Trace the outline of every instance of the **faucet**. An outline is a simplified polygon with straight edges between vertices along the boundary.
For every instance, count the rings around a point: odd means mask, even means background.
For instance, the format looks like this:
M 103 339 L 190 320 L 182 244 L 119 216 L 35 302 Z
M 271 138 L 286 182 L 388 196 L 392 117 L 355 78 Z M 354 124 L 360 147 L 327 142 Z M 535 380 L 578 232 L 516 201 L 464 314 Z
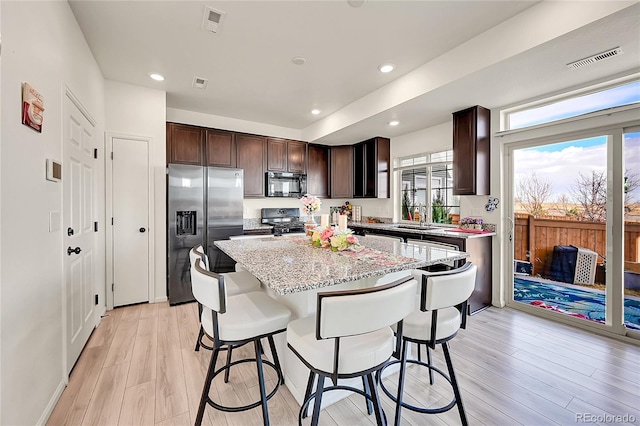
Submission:
M 420 204 L 419 203 L 419 207 L 420 227 L 423 227 L 425 224 L 426 215 L 427 211 L 426 205 Z

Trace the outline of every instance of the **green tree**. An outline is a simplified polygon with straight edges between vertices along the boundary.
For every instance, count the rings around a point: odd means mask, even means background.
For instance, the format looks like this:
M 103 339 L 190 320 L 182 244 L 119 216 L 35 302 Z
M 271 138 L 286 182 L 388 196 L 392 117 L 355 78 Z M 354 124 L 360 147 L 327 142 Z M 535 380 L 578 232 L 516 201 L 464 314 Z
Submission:
M 408 184 L 407 186 L 406 184 L 403 191 L 402 202 L 402 219 L 405 220 L 409 220 L 409 215 L 412 214 L 411 211 L 410 207 L 411 203 L 409 196 Z

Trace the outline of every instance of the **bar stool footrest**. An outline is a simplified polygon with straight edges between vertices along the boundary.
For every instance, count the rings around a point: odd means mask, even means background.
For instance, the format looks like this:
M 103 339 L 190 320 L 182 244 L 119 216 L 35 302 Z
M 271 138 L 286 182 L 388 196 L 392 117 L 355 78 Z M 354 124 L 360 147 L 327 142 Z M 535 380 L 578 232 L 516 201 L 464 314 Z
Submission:
M 432 408 L 419 407 L 411 405 L 403 401 L 401 406 L 415 412 L 426 414 L 439 414 L 451 410 L 457 403 L 455 396 L 454 397 L 449 404 L 440 407 Z M 400 363 L 400 360 L 393 360 L 385 365 L 376 375 L 376 380 L 382 390 L 393 402 L 397 404 L 397 395 L 392 394 L 386 387 L 384 383 L 381 379 L 381 375 L 385 368 L 394 364 Z M 439 374 L 453 386 L 450 378 L 446 373 L 439 369 L 422 361 L 411 359 L 407 359 L 405 363 L 409 364 L 410 363 L 423 366 Z
M 221 405 L 214 401 L 207 395 L 207 404 L 219 410 L 227 412 L 237 412 L 249 410 L 262 405 L 262 400 L 259 400 L 253 403 L 246 405 L 233 407 Z M 276 367 L 274 363 L 263 358 L 262 363 L 272 368 L 276 372 L 278 379 L 274 388 L 271 392 L 267 394 L 266 399 L 267 401 L 275 395 L 283 380 L 282 372 Z M 244 359 L 237 360 L 225 365 L 214 372 L 212 380 L 212 383 L 219 374 L 224 372 L 233 366 L 238 364 L 250 362 L 257 362 L 257 358 L 246 358 Z

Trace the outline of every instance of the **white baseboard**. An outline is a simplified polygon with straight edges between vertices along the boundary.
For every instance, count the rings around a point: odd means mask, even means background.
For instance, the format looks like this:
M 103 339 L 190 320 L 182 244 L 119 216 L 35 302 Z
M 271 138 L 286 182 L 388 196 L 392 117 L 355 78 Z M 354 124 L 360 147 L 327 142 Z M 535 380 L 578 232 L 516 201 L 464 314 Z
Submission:
M 62 394 L 66 386 L 65 382 L 63 379 L 59 384 L 42 414 L 40 418 L 35 425 L 41 426 L 39 425 L 45 425 Z
M 166 296 L 162 296 L 164 297 L 159 297 L 155 298 L 154 302 L 152 303 L 159 303 L 166 302 L 168 300 Z

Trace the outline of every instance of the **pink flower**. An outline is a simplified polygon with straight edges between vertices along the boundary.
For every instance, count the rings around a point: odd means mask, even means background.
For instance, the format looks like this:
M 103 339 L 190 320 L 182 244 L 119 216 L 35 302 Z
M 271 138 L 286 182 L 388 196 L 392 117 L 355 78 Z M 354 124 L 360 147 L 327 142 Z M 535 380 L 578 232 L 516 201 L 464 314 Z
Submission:
M 324 229 L 321 234 L 321 239 L 324 240 L 329 240 L 333 235 L 333 229 L 329 227 Z
M 357 237 L 353 235 L 349 235 L 347 238 L 347 242 L 350 244 L 357 244 L 359 243 Z

